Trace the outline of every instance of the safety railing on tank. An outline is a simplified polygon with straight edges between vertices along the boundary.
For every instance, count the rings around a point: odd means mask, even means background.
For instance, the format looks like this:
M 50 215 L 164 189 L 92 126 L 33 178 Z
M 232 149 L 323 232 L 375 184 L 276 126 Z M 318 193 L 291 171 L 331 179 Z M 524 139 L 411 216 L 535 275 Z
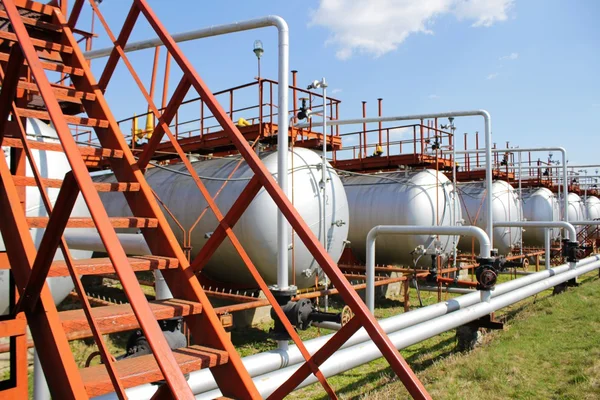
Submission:
M 274 127 L 278 111 L 277 98 L 277 81 L 264 78 L 256 78 L 258 80 L 213 93 L 222 104 L 226 105 L 225 110 L 230 119 L 241 126 L 252 125 L 258 126 L 259 132 L 265 129 L 270 132 L 277 131 Z M 183 109 L 178 110 L 170 126 L 177 140 L 196 138 L 202 140 L 203 136 L 223 131 L 221 126 L 207 108 L 204 102 L 199 96 L 185 101 L 181 105 Z M 153 118 L 153 113 L 144 111 L 117 121 L 127 141 L 134 148 L 141 143 L 141 139 L 154 129 L 155 121 L 147 124 L 147 117 Z M 294 118 L 300 108 L 296 97 L 300 95 L 311 109 L 316 110 L 322 109 L 322 95 L 295 86 L 289 85 L 294 95 L 294 106 L 289 112 L 289 118 Z M 93 131 L 88 129 L 82 131 L 80 127 L 72 126 L 73 136 L 81 143 L 96 144 L 97 140 Z M 326 105 L 328 109 L 328 120 L 334 120 L 338 118 L 340 100 L 328 97 Z M 311 138 L 312 127 L 294 131 L 293 141 L 301 143 Z M 339 127 L 331 127 L 329 136 L 337 136 L 339 132 Z M 237 101 L 243 102 L 241 106 L 235 107 Z M 256 90 L 255 94 L 247 92 L 252 89 Z M 258 102 L 252 102 L 255 97 Z M 168 142 L 166 138 L 161 142 Z M 160 111 L 165 111 L 163 106 Z
M 441 161 L 445 160 L 451 166 L 451 147 L 453 142 L 451 133 L 435 127 L 434 121 L 420 121 L 422 123 L 370 129 L 365 127 L 361 130 L 339 134 L 344 139 L 344 147 L 339 150 L 334 150 L 331 158 L 334 162 L 338 161 L 355 160 L 361 161 L 372 157 L 385 158 L 389 160 L 394 156 L 411 155 L 415 158 L 412 162 L 422 162 L 427 159 Z M 400 136 L 411 135 L 412 139 L 394 139 L 395 135 Z M 375 139 L 370 139 L 369 136 L 374 136 L 378 134 Z

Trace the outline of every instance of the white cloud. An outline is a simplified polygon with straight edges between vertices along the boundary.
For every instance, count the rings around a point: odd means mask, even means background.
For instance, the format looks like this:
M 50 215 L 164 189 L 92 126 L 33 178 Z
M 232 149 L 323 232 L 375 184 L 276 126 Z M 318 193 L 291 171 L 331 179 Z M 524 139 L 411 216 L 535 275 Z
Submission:
M 490 27 L 496 22 L 508 20 L 507 11 L 514 5 L 514 0 L 460 0 L 456 2 L 454 12 L 459 20 L 467 19 L 468 20 L 476 20 L 471 26 L 478 27 Z
M 341 93 L 343 90 L 339 88 L 335 88 L 331 90 L 330 93 L 333 94 Z
M 499 73 L 493 73 L 489 74 L 486 78 L 486 80 L 491 80 L 497 78 L 499 75 Z
M 440 97 L 440 96 L 436 94 L 431 94 L 427 97 L 430 99 L 436 100 L 441 98 Z
M 519 58 L 519 54 L 515 52 L 512 53 L 508 55 L 504 56 L 503 56 L 499 58 L 500 61 L 507 60 L 515 60 Z
M 474 21 L 472 25 L 488 27 L 499 21 L 507 20 L 507 12 L 512 6 L 515 0 L 355 0 L 321 0 L 318 9 L 312 12 L 310 24 L 328 28 L 332 32 L 325 43 L 337 46 L 336 56 L 341 59 L 348 59 L 356 52 L 369 54 L 378 57 L 396 49 L 409 35 L 417 33 L 433 34 L 431 27 L 437 17 L 446 14 L 453 14 L 457 19 Z

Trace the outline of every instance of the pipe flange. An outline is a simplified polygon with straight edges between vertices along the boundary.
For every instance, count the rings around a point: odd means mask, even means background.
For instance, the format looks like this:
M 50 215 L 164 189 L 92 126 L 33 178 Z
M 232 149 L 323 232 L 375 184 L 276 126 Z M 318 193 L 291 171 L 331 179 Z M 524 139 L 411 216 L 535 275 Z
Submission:
M 479 264 L 475 271 L 476 278 L 478 283 L 477 288 L 479 290 L 492 290 L 496 284 L 498 275 L 495 266 L 494 268 L 495 258 L 480 258 L 476 260 L 480 263 Z

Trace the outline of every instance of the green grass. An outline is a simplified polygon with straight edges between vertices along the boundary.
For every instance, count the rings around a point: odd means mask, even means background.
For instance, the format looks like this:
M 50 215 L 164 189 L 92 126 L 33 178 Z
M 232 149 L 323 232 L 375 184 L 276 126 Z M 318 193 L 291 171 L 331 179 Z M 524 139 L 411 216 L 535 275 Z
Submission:
M 595 272 L 584 279 L 582 286 L 553 297 L 550 292 L 544 292 L 501 311 L 509 318 L 504 331 L 486 333 L 482 346 L 468 353 L 456 353 L 454 331 L 447 332 L 401 351 L 432 396 L 436 399 L 593 399 L 600 399 L 600 312 L 600 283 Z M 329 379 L 339 396 L 348 399 L 399 399 L 410 398 L 402 384 L 393 374 L 384 359 L 380 359 Z M 323 389 L 317 384 L 299 390 L 289 395 L 290 399 L 325 399 Z

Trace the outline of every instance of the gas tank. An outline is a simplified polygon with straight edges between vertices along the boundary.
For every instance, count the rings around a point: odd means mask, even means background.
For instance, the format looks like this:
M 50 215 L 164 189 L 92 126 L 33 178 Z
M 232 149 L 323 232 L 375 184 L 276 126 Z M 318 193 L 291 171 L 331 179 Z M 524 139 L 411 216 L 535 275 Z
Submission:
M 190 244 L 192 257 L 196 256 L 217 227 L 217 220 L 210 210 L 196 223 L 199 217 L 208 206 L 184 165 L 181 163 L 151 168 L 146 172 L 146 180 L 170 212 L 165 214 L 180 244 L 184 246 L 184 235 L 191 234 Z M 277 219 L 278 209 L 266 190 L 261 189 L 235 226 L 233 230 L 245 250 L 267 284 L 275 284 L 277 280 Z M 296 209 L 315 235 L 322 241 L 322 222 L 321 213 L 323 202 L 319 184 L 321 180 L 321 156 L 314 151 L 302 148 L 296 148 L 289 152 L 288 163 L 289 196 Z M 193 167 L 204 183 L 222 213 L 226 214 L 253 176 L 253 172 L 241 157 L 227 157 L 193 162 Z M 346 195 L 337 173 L 328 165 L 325 204 L 328 253 L 336 262 L 341 255 L 347 238 L 349 222 Z M 257 287 L 254 280 L 229 240 L 225 240 L 210 259 L 204 270 L 211 279 L 252 288 Z M 288 237 L 290 281 L 301 289 L 315 284 L 315 276 L 321 269 L 298 237 L 290 228 Z M 127 216 L 131 215 L 122 193 L 102 193 L 101 196 L 110 216 Z M 267 152 L 258 156 L 272 175 L 277 175 L 277 152 Z M 114 182 L 114 176 L 110 173 L 93 178 L 97 181 Z
M 567 197 L 568 203 L 568 221 L 581 221 L 586 220 L 586 208 L 585 204 L 583 200 L 580 196 L 573 192 L 569 192 Z M 578 225 L 580 226 L 575 226 L 578 234 L 588 228 L 584 226 Z
M 349 240 L 353 254 L 360 260 L 365 261 L 366 253 L 366 238 L 369 231 L 377 225 L 411 225 L 434 226 L 450 226 L 461 220 L 460 204 L 456 204 L 454 213 L 453 208 L 454 191 L 452 183 L 445 175 L 434 170 L 423 170 L 418 172 L 407 173 L 403 172 L 372 174 L 355 174 L 347 175 L 342 178 L 350 210 L 350 223 Z M 418 245 L 430 248 L 435 245 L 433 236 L 427 235 L 386 235 L 378 238 L 376 242 L 376 263 L 381 264 L 392 264 L 412 267 L 416 261 L 419 266 L 430 267 L 431 257 L 418 257 L 413 254 Z M 441 249 L 446 256 L 451 252 L 458 241 L 458 236 L 440 236 Z
M 71 169 L 64 153 L 33 149 L 32 154 L 42 177 L 56 179 L 63 179 L 65 175 Z M 37 119 L 27 119 L 26 128 L 27 135 L 29 140 L 47 143 L 59 143 L 55 129 Z M 25 188 L 26 196 L 26 215 L 32 217 L 40 217 L 47 216 L 38 188 L 29 186 Z M 60 303 L 73 289 L 74 285 L 70 277 L 58 277 L 46 279 L 56 304 Z M 0 314 L 8 313 L 9 301 L 9 292 L 8 288 L 9 280 L 8 270 L 0 268 Z M 37 249 L 41 241 L 45 229 L 29 229 Z M 78 202 L 72 214 L 74 216 L 90 216 L 84 203 Z M 71 250 L 73 258 L 91 258 L 91 252 Z M 58 195 L 59 189 L 50 188 L 46 190 L 52 203 L 54 203 Z M 3 148 L 6 160 L 10 165 L 10 153 L 9 148 Z M 29 163 L 26 162 L 26 176 L 33 176 Z M 53 260 L 63 260 L 60 249 Z M 5 251 L 4 243 L 0 234 L 0 251 Z M 65 231 L 93 231 L 93 229 L 68 229 Z
M 585 203 L 586 205 L 586 220 L 600 220 L 600 199 L 595 196 L 588 196 Z M 591 225 L 587 227 L 590 238 L 596 239 L 600 239 L 600 227 L 596 225 Z
M 556 196 L 548 188 L 532 188 L 528 189 L 523 189 L 522 193 L 523 209 L 523 216 L 528 221 L 560 221 L 560 205 Z M 525 228 L 523 232 L 523 244 L 527 246 L 544 247 L 544 228 Z M 551 241 L 560 238 L 560 229 L 554 228 L 549 230 Z
M 462 213 L 465 225 L 472 225 L 477 226 L 484 230 L 487 229 L 486 191 L 485 182 L 467 182 L 463 183 L 458 183 L 458 191 L 462 206 Z M 522 203 L 513 187 L 507 182 L 498 180 L 493 182 L 492 189 L 492 212 L 494 221 L 513 222 L 522 221 L 523 212 Z M 493 233 L 493 247 L 497 249 L 502 256 L 510 253 L 514 247 L 520 245 L 521 234 L 522 228 L 517 228 L 495 227 Z M 462 251 L 472 252 L 472 240 L 461 240 L 459 247 Z

